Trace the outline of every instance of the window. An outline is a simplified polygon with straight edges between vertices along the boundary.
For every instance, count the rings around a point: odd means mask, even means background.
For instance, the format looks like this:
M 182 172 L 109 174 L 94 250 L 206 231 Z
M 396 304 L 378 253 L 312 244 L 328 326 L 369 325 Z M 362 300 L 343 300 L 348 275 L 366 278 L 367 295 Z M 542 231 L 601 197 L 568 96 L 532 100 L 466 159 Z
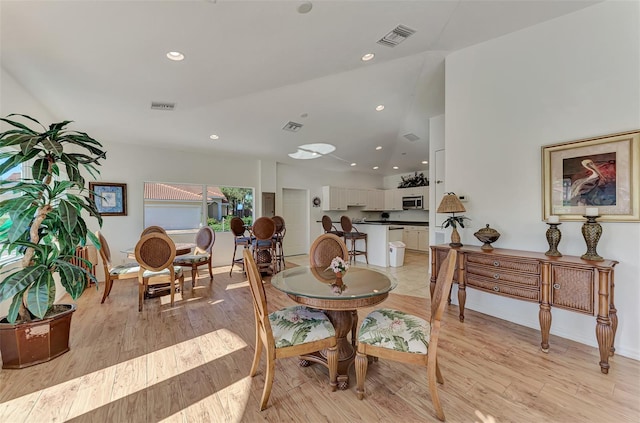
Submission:
M 16 181 L 24 177 L 22 172 L 23 167 L 22 165 L 18 165 L 8 170 L 0 176 L 3 181 L 10 180 Z M 15 256 L 15 254 L 9 255 L 5 250 L 0 253 L 0 262 L 7 261 Z M 9 216 L 5 214 L 6 215 L 0 215 L 0 228 L 7 224 L 10 224 L 9 220 Z M 0 201 L 8 197 L 13 194 L 2 194 L 0 197 Z
M 177 233 L 194 231 L 205 225 L 210 225 L 216 232 L 229 231 L 229 222 L 234 215 L 243 218 L 246 224 L 251 225 L 253 220 L 253 189 L 241 187 L 226 187 L 198 184 L 184 184 L 145 182 L 144 189 L 144 227 L 156 225 L 162 227 L 169 232 Z

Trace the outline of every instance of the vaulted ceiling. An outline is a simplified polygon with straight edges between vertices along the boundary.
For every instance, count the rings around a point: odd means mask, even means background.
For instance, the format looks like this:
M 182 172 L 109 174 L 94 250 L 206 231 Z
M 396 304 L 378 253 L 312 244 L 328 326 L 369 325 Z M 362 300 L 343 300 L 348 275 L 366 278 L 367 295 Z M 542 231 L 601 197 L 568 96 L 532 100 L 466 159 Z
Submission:
M 269 158 L 280 162 L 302 164 L 287 155 L 306 143 L 328 143 L 337 146 L 333 153 L 302 163 L 331 170 L 357 170 L 387 175 L 426 169 L 428 160 L 429 118 L 444 113 L 444 57 L 449 53 L 587 7 L 598 1 L 455 0 L 437 1 L 223 1 L 188 0 L 176 1 L 1 1 L 0 6 L 0 64 L 57 119 L 75 120 L 77 128 L 101 140 L 229 155 Z M 401 24 L 416 32 L 393 48 L 376 42 Z M 173 111 L 151 109 L 151 102 L 175 103 Z M 0 99 L 1 113 L 29 113 L 29 110 L 10 110 L 4 99 Z M 165 55 L 174 50 L 185 55 L 182 61 L 170 61 Z M 303 125 L 296 133 L 282 130 L 289 121 Z M 360 60 L 365 53 L 375 53 L 371 61 Z

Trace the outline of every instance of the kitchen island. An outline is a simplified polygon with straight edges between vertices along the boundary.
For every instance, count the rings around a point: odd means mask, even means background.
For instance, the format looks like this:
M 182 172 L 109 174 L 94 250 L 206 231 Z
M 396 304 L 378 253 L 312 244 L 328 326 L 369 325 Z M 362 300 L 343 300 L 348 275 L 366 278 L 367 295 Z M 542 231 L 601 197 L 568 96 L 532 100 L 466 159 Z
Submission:
M 369 264 L 384 267 L 389 267 L 390 263 L 389 254 L 389 242 L 398 241 L 403 241 L 403 230 L 406 225 L 417 226 L 424 226 L 428 227 L 428 222 L 413 221 L 375 220 L 358 221 L 354 220 L 352 223 L 359 231 L 368 235 L 367 246 L 367 254 Z M 363 255 L 356 256 L 356 261 L 365 263 L 365 259 Z M 360 249 L 364 247 L 364 241 L 358 241 L 357 247 Z M 333 222 L 339 230 L 340 228 L 340 222 Z

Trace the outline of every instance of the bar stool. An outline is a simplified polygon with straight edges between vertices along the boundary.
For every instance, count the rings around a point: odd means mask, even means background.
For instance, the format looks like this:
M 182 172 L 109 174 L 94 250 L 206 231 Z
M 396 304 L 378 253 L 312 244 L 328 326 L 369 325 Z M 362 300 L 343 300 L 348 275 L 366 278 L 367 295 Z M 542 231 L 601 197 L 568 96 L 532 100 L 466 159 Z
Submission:
M 343 232 L 343 236 L 348 247 L 349 251 L 349 262 L 353 261 L 355 265 L 357 255 L 364 255 L 367 264 L 368 264 L 367 247 L 367 234 L 359 232 L 352 224 L 351 219 L 347 216 L 341 216 L 341 225 Z M 359 239 L 364 241 L 364 249 L 360 250 L 356 249 L 356 243 Z M 351 242 L 349 245 L 346 240 L 350 240 Z
M 333 234 L 339 237 L 344 237 L 344 233 L 341 231 L 337 230 L 337 229 L 333 224 L 331 219 L 328 215 L 324 215 L 322 218 L 322 225 L 325 232 L 326 233 Z
M 266 272 L 271 274 L 275 273 L 275 246 L 274 237 L 276 229 L 276 225 L 273 219 L 268 217 L 259 217 L 254 223 L 252 230 L 254 238 L 251 243 L 254 259 L 260 272 L 261 273 Z
M 275 259 L 277 267 L 277 272 L 285 268 L 285 263 L 283 247 L 283 239 L 286 233 L 286 227 L 284 219 L 280 216 L 275 216 L 272 218 L 276 226 L 276 231 L 273 239 L 275 243 Z
M 251 238 L 246 236 L 245 235 L 246 228 L 242 219 L 238 217 L 233 217 L 230 223 L 230 227 L 231 231 L 234 235 L 234 252 L 232 257 L 232 261 L 229 276 L 231 276 L 234 264 L 238 264 L 242 266 L 244 271 L 244 262 L 243 257 L 236 259 L 236 251 L 239 245 L 245 248 L 249 248 L 251 244 Z

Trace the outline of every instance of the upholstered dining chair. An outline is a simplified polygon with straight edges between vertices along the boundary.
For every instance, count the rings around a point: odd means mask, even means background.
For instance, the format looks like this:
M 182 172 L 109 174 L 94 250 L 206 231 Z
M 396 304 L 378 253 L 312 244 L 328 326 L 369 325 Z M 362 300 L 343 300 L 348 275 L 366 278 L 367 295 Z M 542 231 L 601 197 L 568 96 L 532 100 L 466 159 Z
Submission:
M 339 237 L 343 237 L 344 235 L 343 231 L 339 231 L 333 224 L 331 217 L 327 215 L 323 215 L 322 219 L 321 220 L 323 228 L 326 234 L 327 233 L 333 234 L 339 236 Z
M 128 263 L 120 265 L 113 265 L 109 246 L 106 240 L 100 231 L 96 231 L 95 234 L 101 244 L 99 250 L 103 265 L 105 282 L 101 304 L 105 302 L 106 299 L 109 295 L 115 280 L 121 280 L 137 278 L 139 267 L 138 263 Z
M 329 374 L 329 387 L 334 392 L 337 387 L 337 370 L 338 360 L 337 341 L 335 335 L 335 329 L 325 314 L 320 311 L 301 306 L 292 306 L 268 313 L 266 293 L 256 264 L 249 250 L 244 250 L 243 255 L 253 300 L 256 329 L 255 351 L 250 373 L 251 377 L 255 376 L 259 366 L 263 348 L 266 356 L 266 366 L 265 383 L 259 409 L 264 410 L 267 406 L 272 388 L 275 369 L 275 361 L 282 358 L 298 356 L 326 349 L 327 363 Z
M 176 256 L 174 261 L 174 265 L 192 268 L 191 269 L 192 281 L 192 287 L 195 287 L 197 280 L 199 266 L 208 265 L 210 280 L 213 280 L 212 265 L 212 249 L 215 242 L 215 233 L 212 228 L 208 226 L 204 226 L 197 232 L 195 241 L 196 245 L 193 253 Z
M 349 261 L 353 260 L 355 265 L 357 255 L 364 255 L 368 265 L 367 247 L 367 243 L 368 237 L 366 233 L 359 232 L 352 224 L 351 219 L 347 216 L 341 216 L 341 226 L 343 231 L 343 235 L 345 242 L 350 241 L 350 244 L 348 244 L 349 256 Z M 360 240 L 364 240 L 364 250 L 358 250 L 356 244 Z
M 140 237 L 142 237 L 150 233 L 159 233 L 166 234 L 166 233 L 165 229 L 159 226 L 150 226 L 143 229 L 143 230 L 140 235 Z
M 379 309 L 369 313 L 363 321 L 358 334 L 358 344 L 355 362 L 357 383 L 356 391 L 359 399 L 364 397 L 364 384 L 366 376 L 368 363 L 367 356 L 371 356 L 411 364 L 416 364 L 427 368 L 427 376 L 430 394 L 438 419 L 444 422 L 445 416 L 439 398 L 437 388 L 437 383 L 445 383 L 438 365 L 437 354 L 442 318 L 454 275 L 457 251 L 452 248 L 440 268 L 431 302 L 431 320 L 427 321 L 421 318 L 401 311 L 390 309 Z
M 312 243 L 309 254 L 310 264 L 311 267 L 320 267 L 325 268 L 329 267 L 333 258 L 340 257 L 346 261 L 349 259 L 348 251 L 346 245 L 342 239 L 336 235 L 327 233 L 321 235 Z
M 254 223 L 252 229 L 253 238 L 251 242 L 251 247 L 253 251 L 253 255 L 260 272 L 268 272 L 272 274 L 276 272 L 275 255 L 276 255 L 274 237 L 276 229 L 276 224 L 272 218 L 263 216 L 257 219 Z
M 184 292 L 184 277 L 182 267 L 173 265 L 176 254 L 175 244 L 166 234 L 158 233 L 150 233 L 140 238 L 135 248 L 135 257 L 140 267 L 138 271 L 139 291 L 139 311 L 142 311 L 144 299 L 144 294 L 150 285 L 168 284 L 170 289 L 170 301 L 173 307 L 176 287 L 179 283 L 180 292 Z
M 246 228 L 244 222 L 241 218 L 237 217 L 233 217 L 230 222 L 230 229 L 234 236 L 234 249 L 229 276 L 231 276 L 234 264 L 239 264 L 244 268 L 244 263 L 242 257 L 236 259 L 236 253 L 238 246 L 245 248 L 249 248 L 251 244 L 251 237 L 246 235 Z
M 273 239 L 275 243 L 275 253 L 276 255 L 275 260 L 278 272 L 279 271 L 285 268 L 285 259 L 283 247 L 283 242 L 286 232 L 286 227 L 284 219 L 280 216 L 273 216 L 272 218 L 276 226 L 276 230 Z

